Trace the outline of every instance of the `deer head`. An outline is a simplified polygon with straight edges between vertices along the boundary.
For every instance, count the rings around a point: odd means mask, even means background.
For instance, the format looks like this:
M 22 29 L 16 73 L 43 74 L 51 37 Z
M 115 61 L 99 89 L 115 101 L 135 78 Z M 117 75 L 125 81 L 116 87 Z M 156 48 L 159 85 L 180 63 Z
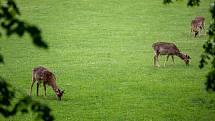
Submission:
M 191 59 L 189 55 L 185 54 L 184 53 L 182 57 L 184 61 L 187 66 L 189 65 L 189 59 Z
M 64 91 L 65 90 L 62 90 L 58 88 L 57 90 L 56 88 L 56 94 L 59 100 L 61 100 L 62 95 L 63 97 Z

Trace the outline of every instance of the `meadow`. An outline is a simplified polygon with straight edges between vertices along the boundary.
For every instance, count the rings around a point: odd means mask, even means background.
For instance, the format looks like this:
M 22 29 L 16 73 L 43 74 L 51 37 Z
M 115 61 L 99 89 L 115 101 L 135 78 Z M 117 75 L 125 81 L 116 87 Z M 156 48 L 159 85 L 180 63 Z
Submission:
M 42 35 L 45 41 L 49 44 L 49 49 L 42 49 L 33 45 L 30 38 L 27 34 L 22 39 L 15 35 L 8 38 L 3 35 L 0 39 L 0 51 L 4 58 L 6 63 L 0 65 L 0 73 L 2 77 L 6 78 L 16 91 L 16 97 L 15 102 L 22 97 L 28 95 L 31 83 L 32 68 L 42 65 L 48 68 L 54 72 L 57 78 L 57 85 L 66 91 L 61 101 L 58 101 L 51 87 L 47 87 L 47 96 L 43 97 L 43 86 L 40 87 L 40 96 L 36 97 L 36 85 L 34 85 L 33 92 L 33 98 L 47 105 L 51 108 L 56 121 L 146 121 L 214 121 L 215 117 L 215 96 L 214 92 L 207 92 L 204 85 L 209 68 L 199 69 L 200 56 L 203 51 L 202 45 L 209 38 L 204 30 L 199 37 L 194 38 L 190 33 L 190 23 L 193 18 L 200 15 L 206 17 L 206 29 L 209 25 L 210 21 L 210 16 L 208 10 L 210 0 L 206 0 L 202 1 L 200 6 L 191 8 L 186 6 L 186 0 L 167 5 L 162 4 L 162 0 L 61 0 L 36 0 L 32 1 L 26 0 L 17 0 L 17 3 L 20 8 L 22 19 L 30 23 L 38 26 L 42 31 Z M 166 58 L 165 56 L 159 57 L 160 68 L 153 67 L 153 55 L 152 44 L 159 41 L 173 42 L 179 47 L 181 51 L 190 55 L 191 59 L 190 66 L 186 66 L 184 62 L 176 56 L 174 65 L 170 58 L 165 68 L 163 64 Z M 35 114 L 31 113 L 22 115 L 20 114 L 6 119 L 0 116 L 0 121 L 30 121 L 35 120 Z

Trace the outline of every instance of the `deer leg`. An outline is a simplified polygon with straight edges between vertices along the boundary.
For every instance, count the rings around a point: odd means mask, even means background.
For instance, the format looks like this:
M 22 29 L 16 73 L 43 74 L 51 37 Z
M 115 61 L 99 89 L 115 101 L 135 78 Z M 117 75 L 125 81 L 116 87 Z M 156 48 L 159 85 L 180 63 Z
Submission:
M 154 55 L 154 66 L 156 66 L 156 55 Z
M 204 29 L 205 30 L 204 26 L 205 24 L 203 21 L 201 24 L 201 29 Z
M 45 82 L 43 82 L 44 90 L 44 96 L 46 96 L 46 86 Z
M 31 96 L 32 94 L 32 89 L 35 82 L 35 80 L 32 76 L 32 82 L 29 95 Z
M 196 37 L 197 36 L 199 32 L 197 31 L 195 31 L 194 36 Z
M 167 58 L 165 62 L 164 63 L 164 68 L 166 65 L 167 60 L 168 62 L 169 55 L 167 55 Z
M 160 65 L 158 63 L 158 55 L 156 51 L 154 54 L 154 66 L 160 67 Z
M 39 85 L 40 85 L 38 81 L 37 83 L 37 96 L 39 96 Z
M 154 66 L 156 66 L 156 53 L 154 53 Z
M 171 56 L 172 58 L 173 63 L 175 63 L 174 60 L 174 56 Z

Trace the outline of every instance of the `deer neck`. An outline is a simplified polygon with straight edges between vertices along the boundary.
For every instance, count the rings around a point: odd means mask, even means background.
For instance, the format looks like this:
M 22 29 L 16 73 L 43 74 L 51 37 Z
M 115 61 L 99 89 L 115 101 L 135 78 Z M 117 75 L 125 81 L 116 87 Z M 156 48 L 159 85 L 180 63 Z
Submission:
M 184 56 L 184 54 L 179 52 L 178 54 L 175 54 L 183 60 L 184 58 L 183 54 Z
M 55 91 L 59 89 L 58 86 L 57 86 L 55 81 L 51 81 L 53 82 L 49 85 L 53 88 L 54 92 Z

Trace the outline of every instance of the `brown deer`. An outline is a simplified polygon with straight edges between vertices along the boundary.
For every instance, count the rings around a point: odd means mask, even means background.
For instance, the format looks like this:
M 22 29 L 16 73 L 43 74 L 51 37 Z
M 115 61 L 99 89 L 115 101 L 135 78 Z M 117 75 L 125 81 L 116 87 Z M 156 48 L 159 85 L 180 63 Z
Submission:
M 200 30 L 202 27 L 201 28 L 202 22 L 203 21 L 196 19 L 195 19 L 191 21 L 191 33 L 194 32 L 194 37 L 195 37 L 199 34 Z
M 190 56 L 189 56 L 186 54 L 181 53 L 179 49 L 178 49 L 174 43 L 161 42 L 157 42 L 152 45 L 152 46 L 154 50 L 154 66 L 160 67 L 160 65 L 158 63 L 158 56 L 161 55 L 167 55 L 167 58 L 164 64 L 165 67 L 167 61 L 168 61 L 169 56 L 171 56 L 173 61 L 174 64 L 174 58 L 173 56 L 175 55 L 179 57 L 183 60 L 184 60 L 185 64 L 188 65 L 189 65 L 189 59 L 191 59 Z
M 44 90 L 44 94 L 46 97 L 46 86 L 47 84 L 51 86 L 56 94 L 59 100 L 61 100 L 61 98 L 63 95 L 64 91 L 63 91 L 57 86 L 56 81 L 55 75 L 50 71 L 46 68 L 42 66 L 39 66 L 32 69 L 32 82 L 30 92 L 30 96 L 32 93 L 32 89 L 35 82 L 36 80 L 37 82 L 37 97 L 39 94 L 39 87 L 41 82 L 43 82 Z
M 204 29 L 205 24 L 204 20 L 205 22 L 205 18 L 201 16 L 197 16 L 196 18 L 195 16 L 195 19 L 191 21 L 191 33 L 194 32 L 194 35 L 195 37 L 199 34 L 200 30 Z

